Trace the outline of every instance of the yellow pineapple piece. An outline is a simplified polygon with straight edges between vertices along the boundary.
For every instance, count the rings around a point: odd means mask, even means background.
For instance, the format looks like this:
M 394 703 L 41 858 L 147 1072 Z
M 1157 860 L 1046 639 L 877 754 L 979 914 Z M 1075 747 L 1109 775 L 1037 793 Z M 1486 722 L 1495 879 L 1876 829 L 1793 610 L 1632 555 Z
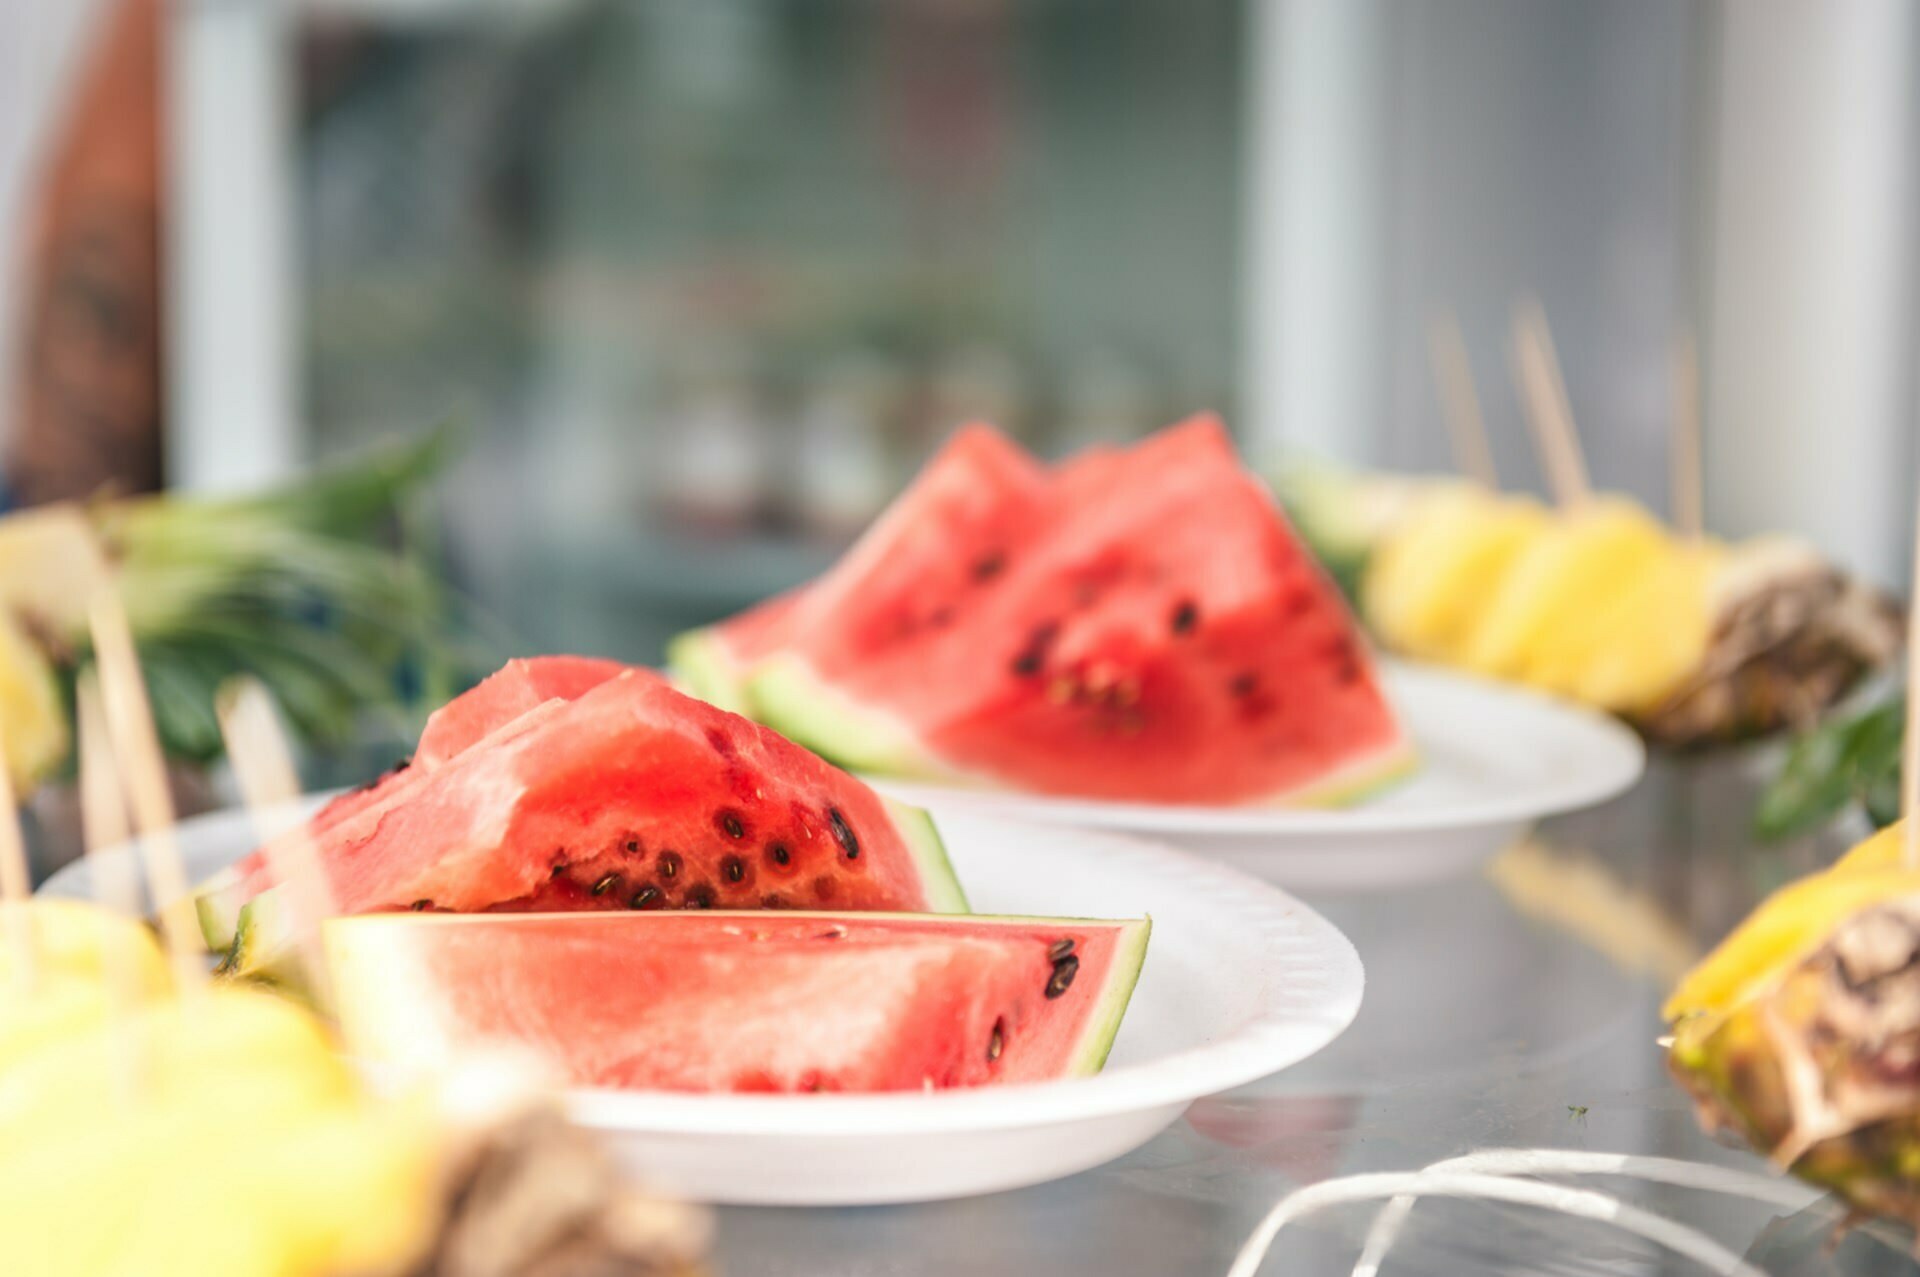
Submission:
M 65 759 L 69 746 L 69 728 L 52 664 L 24 630 L 0 605 L 0 739 L 4 740 L 14 792 L 23 795 L 30 792 L 35 782 Z
M 1537 503 L 1527 498 L 1504 498 L 1471 484 L 1440 485 L 1418 500 L 1379 547 L 1368 566 L 1361 593 L 1362 610 L 1386 645 L 1398 651 L 1433 661 L 1454 658 L 1462 638 L 1510 564 L 1527 546 L 1546 532 L 1551 515 Z
M 1644 567 L 1609 603 L 1596 608 L 1583 624 L 1571 624 L 1557 632 L 1544 634 L 1522 675 L 1527 682 L 1612 712 L 1629 713 L 1653 707 L 1698 669 L 1706 654 L 1712 633 L 1712 583 L 1724 552 L 1712 544 L 1670 540 L 1660 557 Z
M 13 512 L 0 519 L 0 612 L 64 638 L 85 629 L 88 607 L 97 588 L 107 583 L 110 567 L 88 511 L 78 503 L 66 502 Z
M 1722 1014 L 1764 991 L 1787 970 L 1821 944 L 1842 920 L 1865 908 L 1901 894 L 1920 891 L 1920 873 L 1901 864 L 1902 824 L 1893 825 L 1860 845 L 1834 867 L 1782 887 L 1761 903 L 1750 916 L 1678 984 L 1661 1011 L 1669 1021 L 1697 1015 Z
M 312 1277 L 403 1272 L 423 1254 L 438 1220 L 439 1118 L 426 1105 L 370 1101 L 318 1022 L 297 1006 L 260 991 L 220 987 L 204 997 L 155 1006 L 126 1025 L 56 1044 L 0 1075 L 0 1232 L 23 1271 L 59 1273 L 66 1277 Z M 123 1095 L 123 1064 L 131 1043 L 138 1066 L 138 1100 Z
M 1628 589 L 1637 576 L 1660 558 L 1668 539 L 1660 524 L 1636 504 L 1617 498 L 1600 498 L 1563 515 L 1512 562 L 1463 642 L 1460 659 L 1471 669 L 1495 677 L 1521 676 L 1543 646 L 1570 630 L 1584 627 Z
M 0 904 L 0 927 L 10 922 L 6 915 L 18 909 L 25 912 L 32 930 L 38 983 L 30 995 L 19 990 L 11 944 L 0 944 L 0 1029 L 0 1074 L 4 1074 L 10 1065 L 62 1040 L 93 1033 L 125 1009 L 116 1005 L 103 976 L 114 959 L 124 964 L 135 998 L 150 999 L 166 995 L 170 984 L 166 961 L 152 933 L 143 925 L 92 905 L 76 901 L 35 900 L 25 904 Z M 118 953 L 109 959 L 108 946 L 118 946 Z

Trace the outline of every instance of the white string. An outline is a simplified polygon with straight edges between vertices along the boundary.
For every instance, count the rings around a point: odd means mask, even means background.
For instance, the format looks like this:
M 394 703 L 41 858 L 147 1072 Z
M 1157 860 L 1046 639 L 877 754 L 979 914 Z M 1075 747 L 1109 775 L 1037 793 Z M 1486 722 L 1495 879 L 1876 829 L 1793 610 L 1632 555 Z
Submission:
M 1422 1173 L 1454 1171 L 1499 1175 L 1622 1175 L 1709 1192 L 1745 1197 L 1797 1211 L 1822 1196 L 1818 1191 L 1794 1181 L 1677 1159 L 1550 1149 L 1497 1149 L 1480 1151 L 1430 1164 Z M 1396 1197 L 1380 1210 L 1370 1231 L 1351 1277 L 1377 1277 L 1379 1268 L 1418 1199 L 1413 1193 Z
M 1226 1277 L 1254 1277 L 1280 1230 L 1288 1223 L 1330 1206 L 1411 1194 L 1495 1201 L 1535 1207 L 1613 1225 L 1729 1277 L 1768 1277 L 1759 1269 L 1700 1231 L 1594 1191 L 1499 1176 L 1446 1171 L 1367 1174 L 1326 1181 L 1300 1189 L 1279 1202 L 1255 1230 L 1237 1256 Z

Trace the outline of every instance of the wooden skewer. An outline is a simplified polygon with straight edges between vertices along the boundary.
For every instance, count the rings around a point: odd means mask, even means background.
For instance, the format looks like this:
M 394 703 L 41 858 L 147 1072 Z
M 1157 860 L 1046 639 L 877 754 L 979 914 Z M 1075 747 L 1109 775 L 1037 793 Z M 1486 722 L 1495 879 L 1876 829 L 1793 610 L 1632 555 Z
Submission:
M 331 892 L 305 821 L 299 818 L 297 807 L 301 792 L 287 741 L 269 691 L 256 679 L 242 675 L 223 685 L 215 701 L 226 749 L 274 878 L 286 894 L 294 916 L 293 929 L 310 977 L 322 985 L 317 990 L 324 998 L 325 965 L 319 942 L 319 923 L 336 912 Z M 293 813 L 293 824 L 284 831 L 268 828 L 268 814 L 276 811 Z
M 1498 490 L 1499 481 L 1465 343 L 1456 316 L 1451 311 L 1433 314 L 1428 323 L 1429 356 L 1456 466 L 1462 474 L 1490 490 Z
M 1903 863 L 1908 870 L 1920 870 L 1920 747 L 1915 744 L 1920 735 L 1920 677 L 1920 626 L 1915 625 L 1920 619 L 1920 524 L 1916 525 L 1915 552 L 1908 617 L 1907 686 L 1905 728 L 1902 756 Z
M 188 993 L 205 987 L 207 975 L 196 934 L 198 929 L 175 833 L 176 820 L 164 763 L 128 622 L 116 594 L 110 588 L 98 592 L 90 609 L 90 625 L 107 728 L 126 786 L 149 883 L 155 901 L 162 936 L 180 988 Z
M 1537 299 L 1527 297 L 1515 305 L 1512 323 L 1513 360 L 1525 413 L 1557 504 L 1567 509 L 1589 500 L 1591 489 L 1566 388 L 1544 312 Z
M 96 673 L 89 671 L 80 676 L 76 689 L 77 733 L 79 745 L 79 784 L 85 850 L 92 872 L 96 897 L 116 913 L 126 918 L 139 918 L 138 884 L 129 839 L 124 792 L 113 755 Z M 109 942 L 101 959 L 115 1025 L 121 1026 L 127 1040 L 117 1054 L 122 1094 L 130 1100 L 139 1096 L 142 1077 L 142 1053 L 134 1016 L 144 999 L 134 959 L 127 945 Z
M 2 739 L 0 741 L 0 809 L 0 874 L 0 910 L 4 910 L 6 939 L 11 950 L 16 977 L 22 989 L 30 994 L 38 987 L 38 954 L 30 905 L 31 887 L 30 869 L 17 809 L 17 802 L 11 779 L 10 762 Z
M 1676 531 L 1683 537 L 1697 541 L 1704 533 L 1704 504 L 1700 383 L 1697 348 L 1692 332 L 1680 334 L 1674 355 L 1671 484 L 1672 517 Z

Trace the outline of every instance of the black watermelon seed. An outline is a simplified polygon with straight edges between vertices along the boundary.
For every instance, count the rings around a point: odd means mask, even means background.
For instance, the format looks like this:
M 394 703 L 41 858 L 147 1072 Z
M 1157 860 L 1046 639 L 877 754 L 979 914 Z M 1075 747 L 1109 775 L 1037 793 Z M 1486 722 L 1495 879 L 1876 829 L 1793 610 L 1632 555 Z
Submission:
M 603 896 L 619 883 L 619 875 L 615 873 L 608 873 L 596 881 L 591 888 L 591 895 L 595 897 Z
M 992 1029 L 987 1049 L 986 1056 L 989 1063 L 995 1062 L 1001 1056 L 1004 1046 L 1004 1019 L 996 1019 Z
M 649 885 L 634 894 L 629 901 L 629 907 L 636 910 L 642 909 L 659 897 L 660 893 L 656 887 Z
M 837 807 L 830 807 L 827 813 L 836 840 L 843 848 L 848 859 L 857 859 L 860 853 L 860 849 L 857 839 Z
M 1050 1000 L 1060 997 L 1068 990 L 1077 974 L 1079 963 L 1078 958 L 1069 954 L 1054 964 L 1052 974 L 1045 988 L 1045 997 Z
M 432 902 L 428 899 L 422 899 L 414 901 L 410 907 L 413 912 L 422 912 L 427 910 L 432 907 Z
M 1254 674 L 1249 672 L 1236 675 L 1229 684 L 1229 692 L 1236 697 L 1245 697 L 1252 694 L 1258 685 L 1258 677 Z
M 661 853 L 658 864 L 658 871 L 663 879 L 671 880 L 677 875 L 682 863 L 681 857 L 673 851 L 666 851 Z
M 558 879 L 570 866 L 564 861 L 558 861 L 553 865 L 550 876 L 551 878 Z
M 772 843 L 768 849 L 768 853 L 776 864 L 782 866 L 788 865 L 791 860 L 791 854 L 788 848 L 782 843 Z
M 785 909 L 791 907 L 785 897 L 777 893 L 768 893 L 761 898 L 761 907 L 771 910 Z
M 636 839 L 627 839 L 624 844 L 624 850 L 630 854 L 636 854 L 640 852 L 641 848 L 640 842 Z
M 1050 945 L 1048 952 L 1049 961 L 1057 962 L 1073 953 L 1075 948 L 1075 941 L 1071 938 L 1063 938 Z
M 1170 622 L 1172 632 L 1176 635 L 1183 635 L 1192 631 L 1197 624 L 1199 616 L 1197 605 L 1191 600 L 1182 600 L 1173 611 Z
M 998 551 L 987 554 L 975 562 L 972 568 L 972 574 L 977 581 L 986 581 L 999 574 L 1005 568 L 1005 556 Z
M 684 899 L 685 907 L 695 909 L 710 909 L 715 901 L 715 890 L 710 884 L 700 883 L 688 888 Z
M 740 883 L 745 876 L 745 867 L 743 861 L 737 857 L 728 857 L 723 862 L 723 874 L 730 883 Z
M 1043 664 L 1041 654 L 1031 651 L 1023 651 L 1011 663 L 1011 670 L 1016 676 L 1029 677 L 1039 673 Z
M 725 810 L 719 813 L 717 820 L 720 827 L 727 836 L 736 840 L 743 838 L 746 832 L 744 824 L 739 814 L 730 810 Z

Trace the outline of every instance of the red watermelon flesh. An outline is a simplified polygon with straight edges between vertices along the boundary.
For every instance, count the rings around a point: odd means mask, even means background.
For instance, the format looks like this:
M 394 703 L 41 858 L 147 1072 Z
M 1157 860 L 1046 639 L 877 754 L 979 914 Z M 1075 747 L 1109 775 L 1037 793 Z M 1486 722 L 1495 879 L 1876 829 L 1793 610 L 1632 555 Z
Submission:
M 916 679 L 928 665 L 959 657 L 952 644 L 967 617 L 1004 586 L 1009 566 L 1046 517 L 1046 470 L 999 431 L 977 424 L 958 431 L 920 473 L 905 495 L 880 518 L 833 569 L 807 587 L 787 615 L 777 648 L 830 678 L 898 683 Z
M 726 914 L 390 915 L 328 923 L 326 945 L 345 1036 L 354 1052 L 408 1067 L 442 1068 L 471 1051 L 505 1044 L 534 1050 L 571 1085 L 707 1092 L 903 1091 L 1042 1081 L 1097 1071 L 1106 1056 L 1145 954 L 1148 923 L 1087 920 L 765 912 Z
M 501 727 L 549 700 L 572 701 L 633 667 L 612 660 L 571 656 L 543 656 L 510 660 L 502 668 L 428 717 L 413 758 L 413 765 L 432 769 Z
M 1127 450 L 1076 460 L 1055 473 L 1044 532 L 1022 548 L 1006 583 L 956 626 L 945 650 L 838 675 L 796 661 L 774 662 L 753 686 L 764 719 L 823 753 L 875 769 L 966 776 L 1042 792 L 1149 802 L 1218 803 L 1332 801 L 1404 769 L 1411 757 L 1406 738 L 1378 685 L 1368 647 L 1335 590 L 1299 544 L 1263 486 L 1242 469 L 1218 420 L 1198 417 Z
M 312 835 L 336 905 L 342 914 L 397 909 L 484 911 L 754 908 L 963 911 L 966 904 L 925 814 L 889 800 L 765 728 L 680 694 L 655 676 L 630 670 L 571 701 L 548 700 L 385 800 Z M 275 885 L 264 857 L 255 857 L 219 889 L 225 907 L 252 900 Z M 242 935 L 235 960 L 265 965 L 278 952 L 280 936 Z M 263 911 L 249 906 L 240 930 L 260 924 Z
M 396 790 L 417 783 L 423 774 L 549 699 L 571 700 L 631 667 L 615 661 L 571 656 L 541 656 L 515 659 L 429 716 L 412 758 L 401 762 L 372 782 L 339 795 L 316 813 L 311 822 L 313 829 L 323 829 L 383 800 Z

